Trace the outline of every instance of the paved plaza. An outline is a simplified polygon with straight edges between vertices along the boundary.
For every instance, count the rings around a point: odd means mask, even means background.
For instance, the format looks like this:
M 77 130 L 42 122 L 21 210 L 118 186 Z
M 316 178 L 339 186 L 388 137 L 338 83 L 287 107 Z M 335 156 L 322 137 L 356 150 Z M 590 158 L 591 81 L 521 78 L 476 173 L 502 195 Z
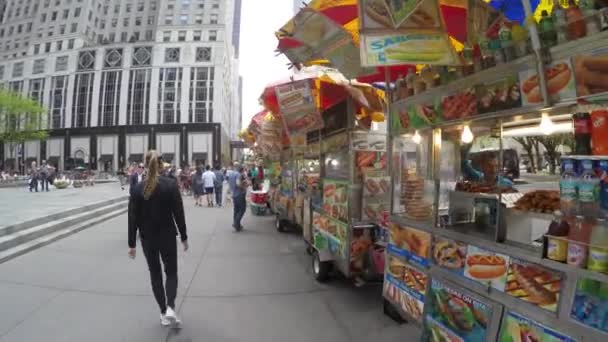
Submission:
M 51 186 L 49 192 L 30 193 L 27 187 L 6 188 L 0 189 L 0 227 L 8 226 L 17 223 L 41 217 L 45 217 L 59 212 L 81 207 L 110 199 L 128 195 L 128 190 L 121 190 L 120 186 L 117 182 L 113 183 L 98 184 L 92 187 L 75 188 L 71 187 L 59 190 Z
M 177 310 L 184 322 L 181 331 L 160 327 L 157 307 L 151 292 L 146 264 L 140 247 L 135 261 L 128 258 L 126 236 L 127 216 L 123 215 L 0 265 L 0 342 L 44 341 L 49 342 L 137 342 L 202 342 L 245 341 L 249 342 L 372 341 L 419 341 L 419 329 L 411 324 L 399 325 L 383 315 L 380 286 L 357 288 L 340 279 L 332 279 L 327 285 L 314 282 L 310 268 L 310 260 L 300 236 L 289 233 L 281 234 L 273 230 L 273 217 L 255 217 L 247 214 L 244 223 L 246 230 L 238 235 L 230 228 L 231 209 L 203 208 L 194 207 L 191 199 L 185 199 L 190 241 L 190 252 L 179 251 L 179 284 Z M 47 197 L 55 210 L 98 198 L 90 189 L 36 195 L 13 189 L 9 200 L 4 189 L 0 196 L 3 220 L 7 214 L 13 221 L 20 218 L 7 207 L 18 208 L 28 207 L 20 215 L 33 215 L 47 209 L 38 201 L 29 203 L 27 199 Z M 104 185 L 95 189 L 113 195 L 121 190 L 117 185 Z

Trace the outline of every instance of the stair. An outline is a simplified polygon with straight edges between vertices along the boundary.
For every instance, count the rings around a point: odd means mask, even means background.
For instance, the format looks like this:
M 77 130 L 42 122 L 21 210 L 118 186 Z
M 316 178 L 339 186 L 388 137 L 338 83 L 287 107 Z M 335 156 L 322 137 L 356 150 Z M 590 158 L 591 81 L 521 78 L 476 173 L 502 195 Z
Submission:
M 68 210 L 57 214 L 18 223 L 10 226 L 0 227 L 0 263 L 1 263 L 31 251 L 49 244 L 55 241 L 107 220 L 111 219 L 126 212 L 128 204 L 128 196 L 122 196 L 116 198 L 81 207 Z

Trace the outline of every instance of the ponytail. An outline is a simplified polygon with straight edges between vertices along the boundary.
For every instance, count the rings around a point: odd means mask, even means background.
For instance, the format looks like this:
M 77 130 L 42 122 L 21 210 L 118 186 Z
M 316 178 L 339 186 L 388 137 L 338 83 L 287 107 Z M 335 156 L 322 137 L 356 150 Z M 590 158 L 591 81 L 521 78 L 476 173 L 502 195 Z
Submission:
M 158 184 L 159 172 L 159 158 L 158 153 L 154 150 L 150 150 L 147 154 L 145 159 L 146 175 L 144 182 L 144 199 L 148 200 L 154 192 Z

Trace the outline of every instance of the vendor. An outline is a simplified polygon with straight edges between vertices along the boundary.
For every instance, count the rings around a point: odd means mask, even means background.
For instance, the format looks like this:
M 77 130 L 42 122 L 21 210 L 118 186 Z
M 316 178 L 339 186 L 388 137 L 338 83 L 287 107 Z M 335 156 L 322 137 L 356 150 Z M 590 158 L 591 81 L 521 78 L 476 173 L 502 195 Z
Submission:
M 473 145 L 469 144 L 461 147 L 461 171 L 465 180 L 490 184 L 494 183 L 499 187 L 512 188 L 514 184 L 512 180 L 499 174 L 499 162 L 496 154 L 492 152 L 482 153 L 480 157 L 479 165 L 481 170 L 477 170 L 472 166 L 472 162 L 469 158 L 469 153 L 472 146 Z

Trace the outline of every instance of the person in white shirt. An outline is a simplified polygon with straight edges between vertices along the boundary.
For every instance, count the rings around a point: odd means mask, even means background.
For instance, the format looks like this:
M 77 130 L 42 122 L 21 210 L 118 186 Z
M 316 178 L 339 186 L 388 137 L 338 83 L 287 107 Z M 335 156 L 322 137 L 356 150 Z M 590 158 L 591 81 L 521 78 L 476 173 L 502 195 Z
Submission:
M 214 206 L 213 201 L 213 197 L 214 189 L 216 178 L 215 174 L 211 170 L 209 165 L 207 165 L 205 169 L 206 170 L 202 175 L 205 192 L 207 198 L 207 202 L 209 207 L 213 207 Z

